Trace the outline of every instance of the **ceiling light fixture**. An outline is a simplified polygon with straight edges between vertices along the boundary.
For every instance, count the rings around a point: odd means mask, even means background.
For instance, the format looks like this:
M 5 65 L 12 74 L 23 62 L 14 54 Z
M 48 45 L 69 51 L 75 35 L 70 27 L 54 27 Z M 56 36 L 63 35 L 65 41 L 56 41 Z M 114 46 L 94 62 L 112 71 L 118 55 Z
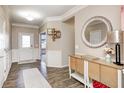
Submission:
M 36 19 L 40 18 L 40 15 L 38 13 L 29 11 L 21 11 L 23 12 L 19 12 L 18 14 L 23 17 L 29 21 L 34 21 L 32 20 Z
M 29 21 L 33 21 L 35 18 L 33 16 L 29 15 L 24 17 Z

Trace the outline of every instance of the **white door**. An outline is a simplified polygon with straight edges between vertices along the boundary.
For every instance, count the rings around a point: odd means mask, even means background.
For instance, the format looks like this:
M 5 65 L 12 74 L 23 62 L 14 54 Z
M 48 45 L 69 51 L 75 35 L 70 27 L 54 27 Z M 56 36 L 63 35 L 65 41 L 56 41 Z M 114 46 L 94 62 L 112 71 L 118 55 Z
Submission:
M 33 60 L 33 56 L 34 42 L 34 35 L 31 33 L 19 33 L 19 40 L 18 38 L 19 42 L 19 63 L 26 62 Z
M 5 77 L 4 72 L 6 68 L 5 69 L 6 65 L 6 62 L 5 57 L 6 59 L 5 45 L 5 30 L 4 26 L 5 28 L 5 23 L 3 18 L 1 16 L 0 19 L 0 86 L 1 88 L 4 81 L 4 75 Z

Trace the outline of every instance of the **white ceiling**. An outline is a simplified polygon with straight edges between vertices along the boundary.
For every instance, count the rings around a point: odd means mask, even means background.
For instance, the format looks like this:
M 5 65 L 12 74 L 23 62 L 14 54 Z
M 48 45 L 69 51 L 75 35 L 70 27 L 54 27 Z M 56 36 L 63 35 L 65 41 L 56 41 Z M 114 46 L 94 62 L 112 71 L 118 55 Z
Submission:
M 60 16 L 66 12 L 76 6 L 74 5 L 10 5 L 12 6 L 8 6 L 10 10 L 10 18 L 12 23 L 21 23 L 31 25 L 35 25 L 39 26 L 46 17 L 59 16 Z M 23 12 L 25 11 L 30 11 L 38 13 L 40 16 L 39 18 L 32 21 L 29 21 L 19 15 L 19 12 Z

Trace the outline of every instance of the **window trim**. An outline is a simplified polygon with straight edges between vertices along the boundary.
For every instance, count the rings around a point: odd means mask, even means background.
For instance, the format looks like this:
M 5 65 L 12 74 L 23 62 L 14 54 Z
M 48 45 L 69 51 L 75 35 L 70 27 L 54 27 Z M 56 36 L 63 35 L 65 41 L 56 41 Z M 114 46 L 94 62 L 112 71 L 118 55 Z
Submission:
M 30 48 L 31 46 L 31 36 L 29 35 L 22 35 L 21 38 L 21 47 L 24 48 Z M 28 42 L 25 41 L 26 37 L 28 40 Z M 26 43 L 27 43 L 27 44 L 26 45 Z
M 18 38 L 18 48 L 24 48 L 22 49 L 29 48 L 33 48 L 34 46 L 34 34 L 32 33 L 24 32 L 20 32 Z M 31 41 L 30 40 L 31 47 L 22 47 L 22 36 L 24 35 L 30 35 L 31 39 L 30 37 Z

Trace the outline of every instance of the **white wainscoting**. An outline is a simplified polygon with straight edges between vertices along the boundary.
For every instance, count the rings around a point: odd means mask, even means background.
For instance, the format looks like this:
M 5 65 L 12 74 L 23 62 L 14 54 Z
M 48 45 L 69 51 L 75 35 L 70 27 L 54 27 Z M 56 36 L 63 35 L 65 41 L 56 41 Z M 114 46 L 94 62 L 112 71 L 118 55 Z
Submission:
M 3 63 L 4 58 L 3 60 L 4 56 L 3 58 L 1 56 L 0 61 L 0 88 L 1 88 L 4 82 L 4 61 Z
M 19 62 L 19 52 L 18 51 L 20 50 L 16 49 L 12 49 L 12 62 Z
M 35 48 L 31 51 L 33 51 L 32 59 L 36 60 L 34 59 L 40 59 L 40 53 L 39 48 Z
M 12 62 L 11 57 L 11 52 L 12 54 L 11 50 L 8 50 L 6 53 L 6 55 L 0 58 L 0 87 L 2 87 L 5 80 L 6 80 L 10 70 Z
M 25 63 L 29 63 L 34 62 L 37 60 L 35 59 L 40 59 L 39 50 L 39 48 L 31 48 L 25 49 L 27 48 L 23 49 L 12 49 L 12 62 L 18 62 L 20 64 Z
M 60 50 L 47 50 L 47 66 L 50 67 L 60 67 L 58 68 L 62 67 L 62 51 Z
M 6 80 L 10 70 L 12 62 L 12 51 L 10 49 L 7 53 L 6 59 L 6 63 L 4 67 L 4 82 Z

